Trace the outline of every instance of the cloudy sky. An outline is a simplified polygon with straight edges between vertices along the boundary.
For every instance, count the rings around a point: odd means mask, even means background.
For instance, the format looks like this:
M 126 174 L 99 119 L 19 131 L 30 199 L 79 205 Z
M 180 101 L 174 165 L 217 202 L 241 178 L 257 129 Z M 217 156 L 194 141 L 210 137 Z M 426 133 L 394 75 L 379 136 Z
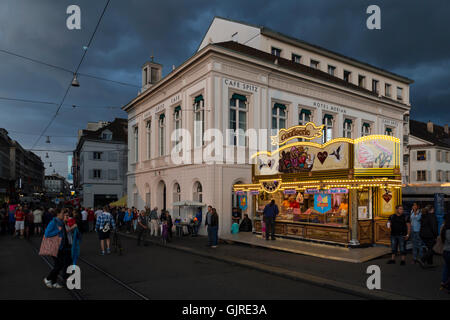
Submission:
M 8 130 L 11 137 L 27 148 L 69 151 L 75 149 L 77 129 L 85 128 L 88 121 L 112 120 L 116 117 L 127 117 L 120 107 L 136 96 L 140 83 L 140 68 L 153 52 L 156 60 L 164 65 L 163 74 L 169 73 L 172 65 L 179 65 L 194 53 L 214 16 L 221 16 L 267 27 L 405 76 L 415 81 L 411 89 L 412 118 L 423 121 L 430 120 L 442 125 L 450 122 L 450 25 L 447 20 L 450 15 L 450 0 L 369 1 L 363 0 L 301 0 L 253 1 L 171 0 L 159 1 L 137 0 L 111 0 L 100 26 L 81 66 L 80 73 L 122 82 L 128 85 L 79 76 L 80 87 L 70 89 L 61 110 L 43 138 L 36 143 L 38 137 L 50 121 L 63 97 L 72 77 L 70 72 L 36 63 L 5 53 L 5 51 L 24 56 L 69 70 L 75 70 L 83 53 L 83 46 L 87 44 L 107 0 L 0 0 L 0 90 L 0 126 Z M 45 159 L 45 152 L 37 152 L 46 163 L 47 173 L 57 172 L 67 176 L 67 153 L 48 152 L 51 158 Z M 375 3 L 381 7 L 381 30 L 367 30 L 366 25 L 366 7 Z M 67 30 L 66 25 L 66 9 L 71 3 L 81 7 L 81 30 Z M 12 101 L 7 98 L 38 101 L 46 103 Z M 51 144 L 45 143 L 46 136 L 50 136 Z M 50 160 L 53 166 L 48 169 Z

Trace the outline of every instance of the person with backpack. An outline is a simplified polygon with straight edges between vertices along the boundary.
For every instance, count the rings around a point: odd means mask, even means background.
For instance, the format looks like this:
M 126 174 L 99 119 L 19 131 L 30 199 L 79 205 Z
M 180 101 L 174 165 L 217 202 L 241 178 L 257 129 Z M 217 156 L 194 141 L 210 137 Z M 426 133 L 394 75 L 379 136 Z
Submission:
M 422 257 L 420 261 L 421 262 L 421 266 L 425 266 L 425 262 L 429 266 L 433 266 L 433 257 L 434 253 L 433 251 L 433 247 L 436 241 L 438 234 L 438 228 L 437 219 L 434 213 L 434 209 L 431 205 L 427 205 L 422 211 L 420 233 L 420 237 L 424 244 L 426 248 L 425 252 Z
M 110 231 L 115 229 L 115 223 L 113 218 L 111 214 L 107 211 L 108 209 L 106 206 L 103 211 L 98 215 L 96 223 L 96 230 L 98 234 L 100 242 L 101 251 L 101 255 L 105 255 L 105 241 L 106 243 L 106 253 L 109 254 L 111 253 L 110 244 Z

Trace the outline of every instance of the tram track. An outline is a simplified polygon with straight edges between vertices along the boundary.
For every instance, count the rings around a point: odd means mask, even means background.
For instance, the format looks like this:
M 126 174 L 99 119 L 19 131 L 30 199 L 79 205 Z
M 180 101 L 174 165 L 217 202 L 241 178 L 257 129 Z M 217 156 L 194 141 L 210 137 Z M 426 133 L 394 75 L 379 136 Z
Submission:
M 108 279 L 110 283 L 114 283 L 116 287 L 122 288 L 127 294 L 127 298 L 133 297 L 133 299 L 137 298 L 141 300 L 150 300 L 150 298 L 145 295 L 132 287 L 128 285 L 123 281 L 107 271 L 103 268 L 85 259 L 86 258 L 79 257 L 77 260 L 89 268 L 87 269 L 94 270 L 98 274 L 102 275 L 102 280 L 96 280 L 96 288 L 100 287 L 105 290 L 105 287 L 100 285 L 100 284 L 104 279 Z M 71 290 L 67 288 L 65 288 L 71 295 L 74 299 L 79 301 L 88 300 L 105 299 L 105 296 L 95 297 L 93 294 L 86 290 L 86 285 L 82 285 L 83 289 L 75 289 Z M 48 257 L 43 256 L 39 256 L 43 260 L 50 269 L 52 269 L 54 264 L 50 260 Z M 39 249 L 31 242 L 30 244 L 35 253 L 39 255 Z M 82 277 L 86 272 L 86 268 L 82 267 Z M 60 275 L 58 277 L 61 282 L 64 281 Z M 92 274 L 90 274 L 90 279 L 92 282 Z M 120 299 L 124 299 L 121 296 Z

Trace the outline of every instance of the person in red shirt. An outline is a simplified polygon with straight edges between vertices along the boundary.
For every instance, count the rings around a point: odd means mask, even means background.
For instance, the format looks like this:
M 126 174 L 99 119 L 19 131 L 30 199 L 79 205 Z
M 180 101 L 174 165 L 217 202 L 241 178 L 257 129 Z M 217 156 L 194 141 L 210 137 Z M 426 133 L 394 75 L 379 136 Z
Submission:
M 15 235 L 16 237 L 19 233 L 20 231 L 20 238 L 23 239 L 24 237 L 24 226 L 25 214 L 21 206 L 18 206 L 16 211 L 15 214 Z
M 92 209 L 93 208 L 88 208 L 87 213 L 88 211 L 88 218 L 87 216 L 88 224 L 88 231 L 90 232 L 94 230 L 95 213 L 94 212 Z

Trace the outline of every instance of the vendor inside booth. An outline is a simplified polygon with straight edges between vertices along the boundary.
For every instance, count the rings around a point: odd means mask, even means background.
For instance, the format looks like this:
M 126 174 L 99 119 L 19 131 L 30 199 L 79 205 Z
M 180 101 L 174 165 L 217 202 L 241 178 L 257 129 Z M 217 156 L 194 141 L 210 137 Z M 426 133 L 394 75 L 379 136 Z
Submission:
M 390 233 L 386 226 L 387 218 L 395 212 L 395 205 L 401 203 L 401 179 L 399 167 L 399 139 L 391 136 L 377 135 L 366 136 L 357 139 L 341 138 L 334 139 L 322 144 L 306 141 L 286 143 L 298 138 L 313 139 L 321 136 L 322 126 L 316 127 L 312 122 L 302 126 L 297 126 L 287 129 L 281 129 L 277 136 L 272 137 L 272 142 L 279 146 L 278 150 L 259 152 L 253 156 L 252 184 L 234 184 L 234 190 L 239 196 L 248 195 L 252 197 L 252 204 L 249 208 L 254 225 L 254 233 L 262 233 L 264 207 L 273 199 L 279 208 L 279 213 L 275 221 L 275 235 L 289 238 L 314 240 L 351 246 L 368 245 L 375 243 L 388 244 Z

